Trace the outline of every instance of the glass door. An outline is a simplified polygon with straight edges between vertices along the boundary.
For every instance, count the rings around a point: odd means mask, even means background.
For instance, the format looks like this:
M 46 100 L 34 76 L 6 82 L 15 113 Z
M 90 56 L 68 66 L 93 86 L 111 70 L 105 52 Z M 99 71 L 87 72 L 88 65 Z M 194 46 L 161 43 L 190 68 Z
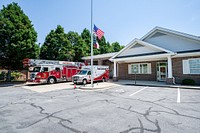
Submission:
M 162 63 L 164 62 L 160 63 L 157 63 L 157 80 L 160 81 L 166 81 L 167 75 L 167 63 Z
M 166 81 L 166 77 L 167 75 L 166 70 L 166 66 L 159 66 L 159 80 L 162 81 Z

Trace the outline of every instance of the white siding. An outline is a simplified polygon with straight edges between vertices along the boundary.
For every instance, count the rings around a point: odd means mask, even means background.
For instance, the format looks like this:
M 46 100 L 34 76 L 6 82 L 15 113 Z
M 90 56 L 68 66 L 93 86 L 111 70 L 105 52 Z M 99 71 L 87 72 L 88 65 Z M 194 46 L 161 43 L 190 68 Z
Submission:
M 182 51 L 195 50 L 200 49 L 200 42 L 189 40 L 191 39 L 184 38 L 176 35 L 170 34 L 167 35 L 157 36 L 156 35 L 151 37 L 144 40 L 145 41 L 147 42 L 155 45 L 169 50 L 175 52 Z
M 144 46 L 142 47 L 130 48 L 124 51 L 119 55 L 117 56 L 121 56 L 136 55 L 141 54 L 152 53 L 157 52 L 161 52 L 163 51 L 150 47 Z

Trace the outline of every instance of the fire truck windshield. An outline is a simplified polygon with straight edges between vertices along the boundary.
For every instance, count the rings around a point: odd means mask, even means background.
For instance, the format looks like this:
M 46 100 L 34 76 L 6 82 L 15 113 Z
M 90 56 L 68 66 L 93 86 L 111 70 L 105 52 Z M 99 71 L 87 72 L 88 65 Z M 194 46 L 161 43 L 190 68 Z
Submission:
M 88 71 L 86 70 L 83 70 L 79 71 L 78 75 L 86 75 Z
M 33 71 L 31 72 L 40 72 L 41 67 L 34 67 Z

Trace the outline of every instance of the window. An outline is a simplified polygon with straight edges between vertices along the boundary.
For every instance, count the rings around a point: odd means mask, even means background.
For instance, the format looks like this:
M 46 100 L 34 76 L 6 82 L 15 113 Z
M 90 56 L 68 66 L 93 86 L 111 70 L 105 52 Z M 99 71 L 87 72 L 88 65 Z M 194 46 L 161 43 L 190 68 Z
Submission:
M 78 75 L 86 75 L 87 74 L 87 70 L 83 70 L 79 71 Z
M 131 72 L 134 73 L 139 73 L 138 64 L 132 64 L 131 67 Z
M 192 59 L 194 60 L 189 60 L 190 74 L 200 74 L 200 59 Z
M 60 71 L 60 68 L 56 67 L 55 69 L 56 71 Z
M 87 75 L 91 75 L 91 70 L 90 72 L 89 70 Z
M 41 67 L 34 67 L 32 71 L 30 72 L 40 72 Z
M 140 72 L 146 74 L 148 73 L 147 66 L 147 64 L 140 64 Z
M 43 67 L 43 72 L 48 72 L 48 67 Z
M 183 74 L 200 74 L 200 58 L 195 58 L 197 59 L 193 59 L 183 60 Z
M 136 74 L 134 73 L 139 74 L 151 74 L 151 64 L 149 63 L 142 63 L 140 64 L 129 64 L 128 67 L 128 73 L 131 74 Z

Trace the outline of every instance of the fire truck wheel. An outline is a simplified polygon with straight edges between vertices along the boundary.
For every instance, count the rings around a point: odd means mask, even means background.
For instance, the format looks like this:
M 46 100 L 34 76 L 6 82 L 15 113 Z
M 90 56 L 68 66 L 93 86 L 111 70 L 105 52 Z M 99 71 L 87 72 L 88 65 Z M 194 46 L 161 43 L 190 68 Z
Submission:
M 86 79 L 83 80 L 83 85 L 86 85 L 87 83 Z
M 50 84 L 54 84 L 55 82 L 55 78 L 51 77 L 48 79 L 48 83 Z

